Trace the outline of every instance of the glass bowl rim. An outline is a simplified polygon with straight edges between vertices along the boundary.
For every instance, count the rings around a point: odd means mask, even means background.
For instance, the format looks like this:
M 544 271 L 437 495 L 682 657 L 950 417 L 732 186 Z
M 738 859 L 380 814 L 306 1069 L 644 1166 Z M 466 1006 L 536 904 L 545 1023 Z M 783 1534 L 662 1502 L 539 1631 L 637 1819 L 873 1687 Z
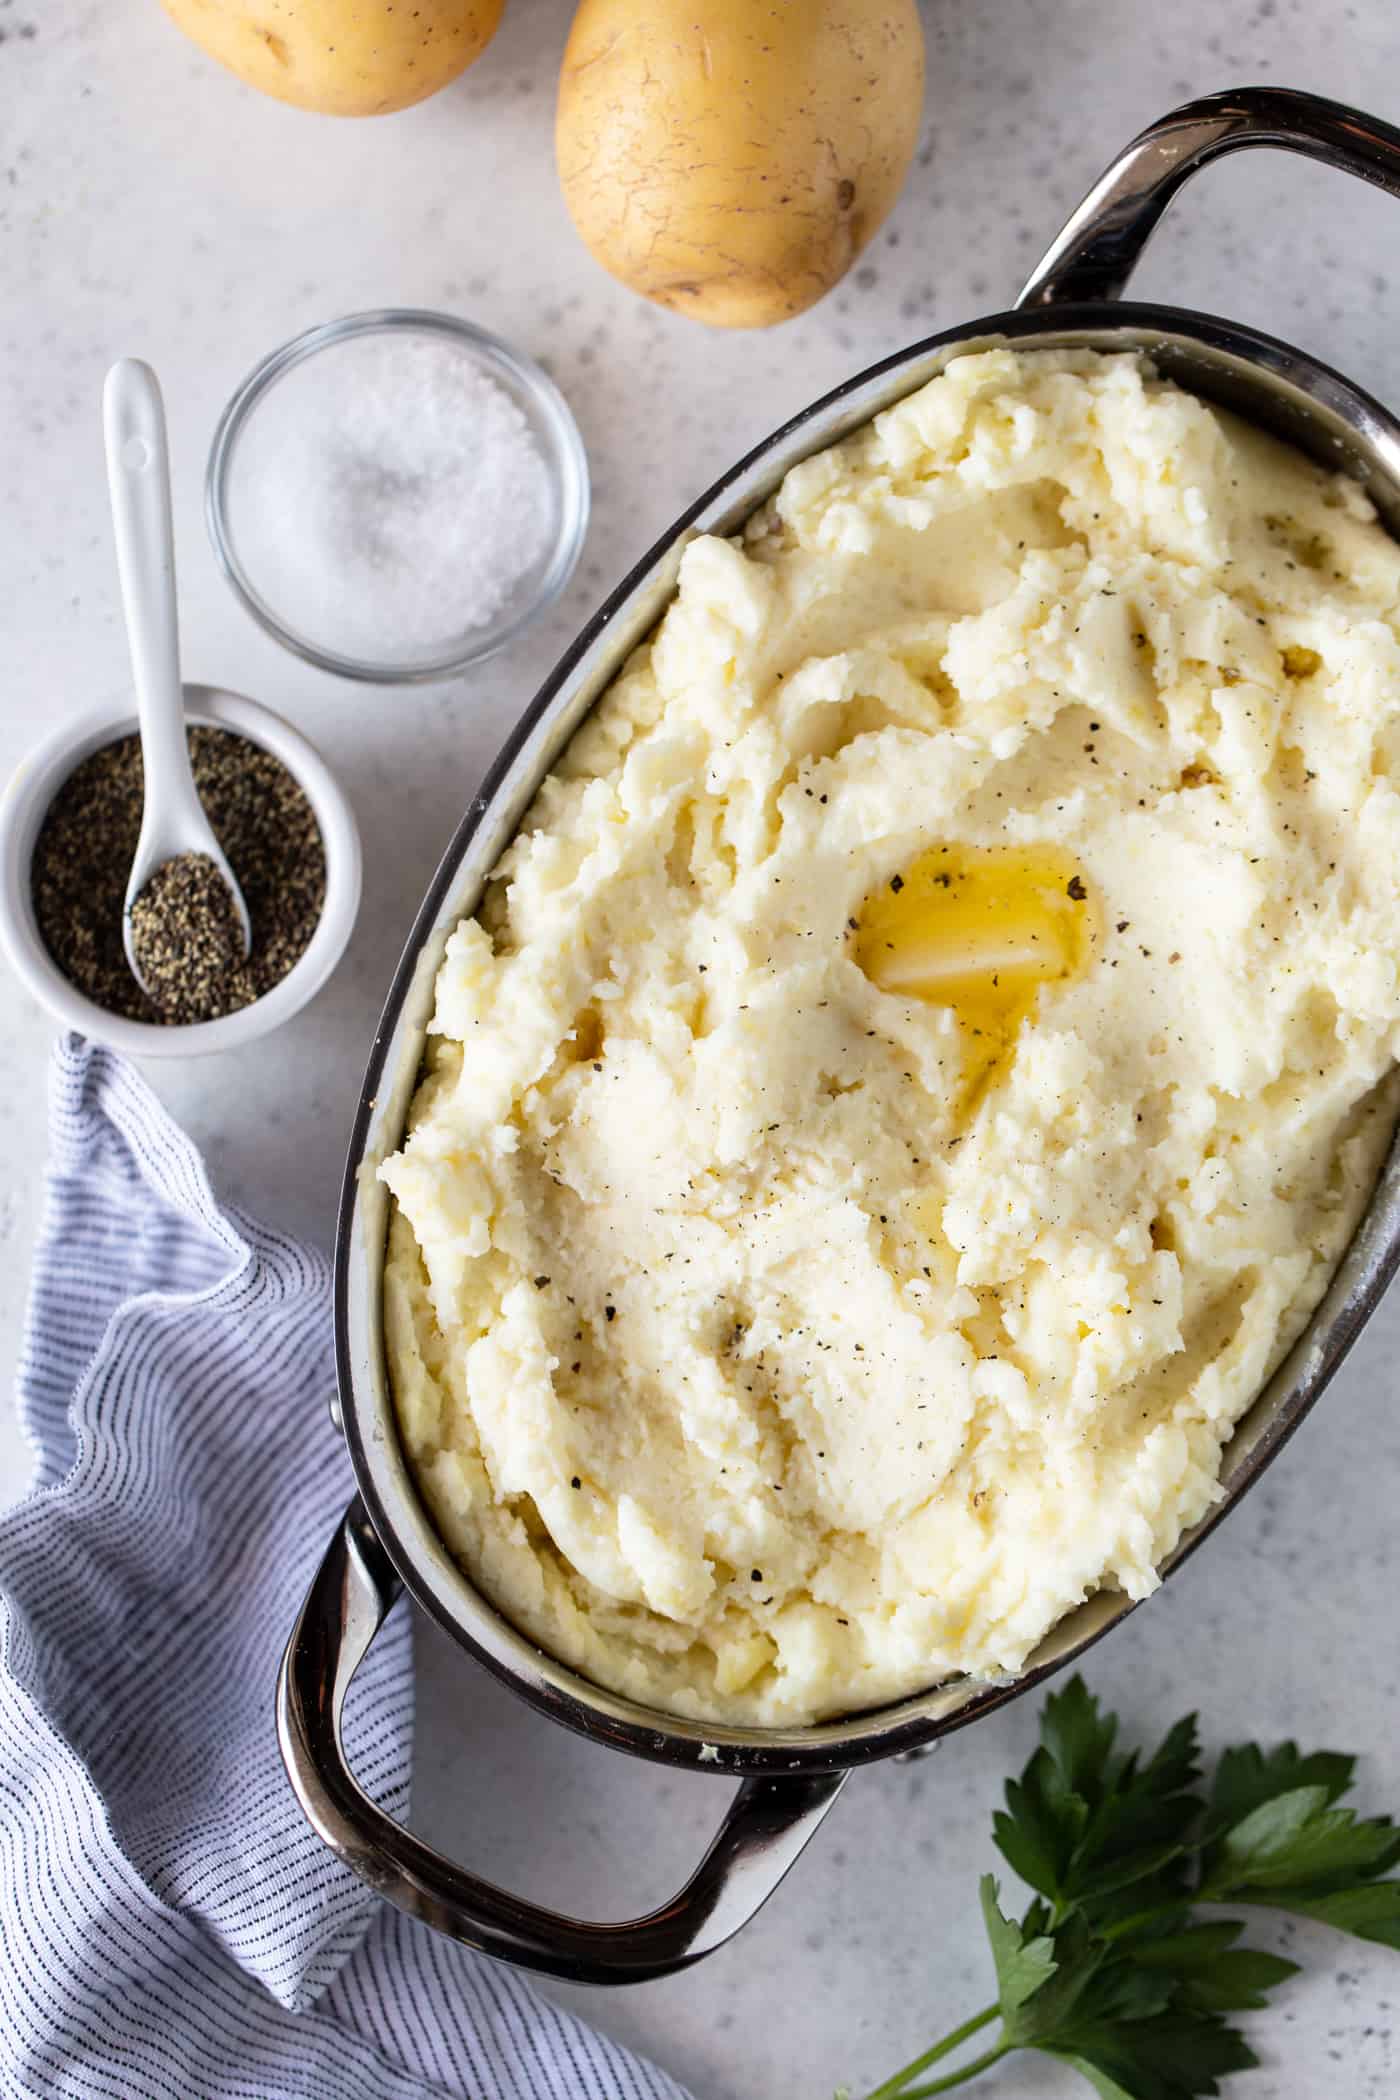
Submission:
M 560 389 L 536 361 L 484 328 L 457 316 L 420 308 L 380 308 L 361 311 L 309 327 L 264 356 L 235 388 L 216 426 L 206 467 L 204 498 L 206 526 L 218 564 L 247 611 L 261 628 L 300 659 L 335 675 L 363 683 L 402 685 L 427 683 L 452 677 L 502 650 L 560 595 L 574 572 L 585 538 L 591 509 L 588 461 L 578 425 Z M 228 513 L 229 477 L 238 442 L 254 411 L 284 376 L 320 352 L 355 337 L 400 331 L 448 337 L 515 382 L 528 396 L 554 442 L 554 455 L 547 463 L 560 500 L 560 524 L 552 555 L 537 589 L 504 621 L 482 628 L 478 636 L 436 656 L 392 664 L 344 655 L 310 640 L 275 612 L 252 582 L 238 555 Z

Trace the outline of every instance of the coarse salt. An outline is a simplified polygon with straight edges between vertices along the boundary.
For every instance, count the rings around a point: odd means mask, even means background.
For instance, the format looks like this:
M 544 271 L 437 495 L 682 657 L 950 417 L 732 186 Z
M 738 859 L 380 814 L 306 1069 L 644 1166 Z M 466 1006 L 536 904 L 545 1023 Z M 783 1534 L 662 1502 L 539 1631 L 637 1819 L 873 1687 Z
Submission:
M 319 646 L 345 656 L 392 665 L 442 653 L 501 618 L 550 556 L 556 528 L 556 500 L 550 470 L 522 411 L 503 385 L 481 368 L 469 347 L 443 337 L 382 332 L 348 337 L 295 366 L 269 390 L 241 433 L 229 501 L 237 553 L 253 586 L 285 624 Z

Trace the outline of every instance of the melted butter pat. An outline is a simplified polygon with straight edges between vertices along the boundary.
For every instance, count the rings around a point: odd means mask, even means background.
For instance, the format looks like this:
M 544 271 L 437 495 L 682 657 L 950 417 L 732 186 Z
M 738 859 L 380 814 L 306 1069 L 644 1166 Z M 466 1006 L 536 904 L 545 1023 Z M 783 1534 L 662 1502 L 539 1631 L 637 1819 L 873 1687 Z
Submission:
M 951 1008 L 960 1022 L 964 1054 L 964 1108 L 1012 1047 L 1043 986 L 1077 977 L 1087 964 L 1094 940 L 1094 916 L 1087 888 L 1072 858 L 1053 847 L 979 848 L 948 844 L 929 850 L 867 900 L 856 923 L 855 954 L 860 968 L 882 991 Z

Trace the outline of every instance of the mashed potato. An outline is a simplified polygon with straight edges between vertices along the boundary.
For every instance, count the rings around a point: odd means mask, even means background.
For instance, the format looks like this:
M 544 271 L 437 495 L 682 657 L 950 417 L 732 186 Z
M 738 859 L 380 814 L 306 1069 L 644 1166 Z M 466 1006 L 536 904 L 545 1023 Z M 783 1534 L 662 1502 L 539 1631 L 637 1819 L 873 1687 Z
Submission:
M 796 1723 L 890 1699 L 954 1673 L 1013 1674 L 1060 1615 L 1104 1584 L 1142 1596 L 1183 1529 L 1209 1509 L 1229 1431 L 1314 1304 L 1359 1217 L 1389 1131 L 1400 1002 L 1400 556 L 1358 490 L 1159 379 L 1135 357 L 995 352 L 967 357 L 848 442 L 798 466 L 739 541 L 695 540 L 672 609 L 573 742 L 441 968 L 430 1056 L 403 1150 L 382 1169 L 397 1201 L 385 1289 L 401 1431 L 424 1496 L 461 1564 L 521 1629 L 598 1682 L 669 1712 L 750 1724 Z

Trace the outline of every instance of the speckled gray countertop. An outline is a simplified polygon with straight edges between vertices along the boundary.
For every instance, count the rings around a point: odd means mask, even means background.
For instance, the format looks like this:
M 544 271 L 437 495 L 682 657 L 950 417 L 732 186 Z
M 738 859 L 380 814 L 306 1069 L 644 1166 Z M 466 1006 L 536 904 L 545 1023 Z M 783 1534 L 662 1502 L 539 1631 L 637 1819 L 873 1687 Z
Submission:
M 422 108 L 362 125 L 315 119 L 256 98 L 186 45 L 156 7 L 0 0 L 0 336 L 4 378 L 0 561 L 6 680 L 0 719 L 0 772 L 64 709 L 117 690 L 124 660 L 101 475 L 97 391 L 114 355 L 142 354 L 161 370 L 170 411 L 187 669 L 285 708 L 318 742 L 352 791 L 368 851 L 365 908 L 347 959 L 328 991 L 285 1032 L 230 1061 L 159 1067 L 157 1087 L 207 1151 L 222 1190 L 284 1226 L 327 1242 L 346 1132 L 378 1002 L 420 891 L 493 746 L 573 628 L 687 498 L 772 425 L 851 371 L 918 336 L 1002 306 L 1106 157 L 1142 123 L 1187 94 L 1254 79 L 1314 87 L 1400 119 L 1400 16 L 1382 0 L 1260 0 L 1250 11 L 1190 0 L 1165 8 L 1107 0 L 931 0 L 927 138 L 900 207 L 852 277 L 827 303 L 774 335 L 716 336 L 639 304 L 598 271 L 574 241 L 554 184 L 549 126 L 567 0 L 512 0 L 496 45 L 477 70 Z M 385 303 L 445 307 L 483 322 L 543 359 L 577 411 L 594 469 L 595 524 L 568 599 L 527 643 L 459 685 L 399 695 L 349 688 L 291 662 L 249 623 L 217 575 L 199 517 L 202 462 L 218 411 L 243 371 L 279 339 L 330 315 Z M 615 1995 L 563 1994 L 690 2083 L 700 2100 L 826 2100 L 841 2080 L 867 2086 L 987 1997 L 987 1965 L 973 1907 L 1000 1777 L 1027 1752 L 1030 1705 L 990 1719 L 922 1763 L 859 1774 L 778 1896 L 740 1939 L 691 1976 Z M 1222 1534 L 1092 1659 L 1091 1680 L 1147 1730 L 1198 1705 L 1207 1739 L 1296 1733 L 1360 1750 L 1368 1798 L 1400 1805 L 1397 1657 L 1400 1299 L 1391 1300 L 1302 1434 Z M 722 1808 L 726 1784 L 639 1766 L 539 1723 L 426 1629 L 421 1636 L 417 1819 L 429 1836 L 528 1893 L 603 1916 L 652 1902 L 684 1874 Z M 1235 316 L 1314 349 L 1385 398 L 1400 400 L 1400 204 L 1301 162 L 1257 155 L 1208 173 L 1182 203 L 1137 280 L 1141 294 Z M 1400 1961 L 1301 1927 L 1279 1935 L 1308 1965 L 1256 2038 L 1265 2067 L 1237 2087 L 1255 2100 L 1388 2100 L 1400 2090 Z M 0 1354 L 12 1362 L 43 1155 L 41 1101 L 50 1024 L 8 981 L 0 995 Z M 988 2083 L 1001 2100 L 1088 2090 L 1033 2059 Z M 9 1492 L 22 1484 L 21 1446 L 6 1414 L 0 1459 Z

